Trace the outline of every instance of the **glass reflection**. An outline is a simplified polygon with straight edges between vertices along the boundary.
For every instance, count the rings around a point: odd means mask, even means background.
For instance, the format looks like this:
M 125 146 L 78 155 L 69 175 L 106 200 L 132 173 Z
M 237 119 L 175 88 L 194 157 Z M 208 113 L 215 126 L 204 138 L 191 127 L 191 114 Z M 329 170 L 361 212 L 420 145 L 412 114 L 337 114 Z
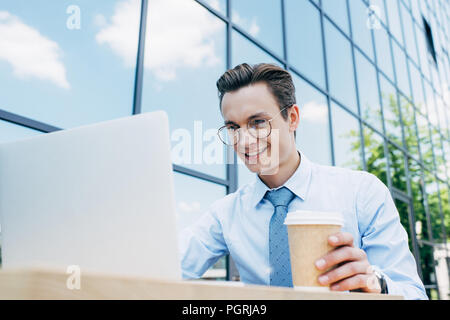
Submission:
M 355 51 L 355 55 L 357 70 L 358 89 L 361 114 L 362 118 L 382 132 L 381 108 L 380 109 L 378 86 L 375 68 L 364 56 L 357 51 Z
M 285 0 L 287 30 L 288 58 L 291 64 L 301 72 L 320 86 L 324 88 L 325 84 L 324 62 L 321 29 L 319 11 L 307 0 Z
M 282 28 L 281 19 L 282 14 L 280 1 L 269 1 L 247 0 L 245 1 L 233 1 L 232 6 L 232 21 L 243 29 L 249 34 L 280 56 L 283 56 Z
M 393 70 L 392 59 L 389 40 L 390 42 L 389 36 L 385 28 L 381 26 L 381 28 L 373 30 L 376 48 L 377 60 L 378 65 L 385 74 L 393 81 L 394 77 Z
M 410 154 L 417 159 L 419 159 L 418 141 L 416 132 L 415 119 L 414 109 L 412 105 L 404 96 L 400 94 L 400 106 L 402 114 L 402 119 L 404 130 L 404 135 L 405 139 L 406 147 Z
M 407 192 L 406 178 L 405 163 L 405 156 L 403 152 L 392 144 L 388 143 L 388 159 L 389 163 L 392 186 L 402 191 Z
M 411 231 L 409 213 L 410 215 L 410 207 L 407 203 L 395 198 L 394 197 L 394 202 L 397 209 L 400 217 L 400 221 L 402 225 L 405 229 L 408 235 L 408 243 L 410 251 L 413 252 L 413 247 L 412 242 L 413 236 Z
M 333 26 L 329 22 L 325 20 L 325 29 L 326 51 L 330 93 L 351 110 L 357 112 L 357 108 L 355 91 L 356 91 L 355 87 L 351 49 L 349 41 Z
M 231 58 L 233 66 L 243 63 L 253 64 L 262 63 L 270 63 L 275 64 L 281 66 L 280 62 L 255 45 L 239 33 L 233 30 L 232 37 L 232 56 Z
M 443 241 L 442 226 L 442 222 L 440 210 L 439 188 L 437 183 L 435 175 L 427 170 L 425 172 L 425 182 L 427 198 L 428 203 L 431 226 L 433 240 L 436 242 L 440 242 Z
M 227 0 L 203 0 L 203 1 L 217 11 L 226 16 L 227 12 L 226 13 Z
M 225 24 L 215 17 L 207 10 L 194 1 L 182 1 L 178 0 L 162 1 L 152 0 L 149 4 L 145 67 L 142 106 L 144 112 L 164 109 L 168 114 L 171 133 L 172 151 L 172 160 L 176 164 L 222 178 L 226 176 L 225 163 L 226 149 L 216 135 L 217 129 L 223 124 L 217 94 L 216 81 L 226 69 L 225 49 L 226 43 Z M 174 21 L 169 26 L 166 21 Z
M 416 238 L 426 240 L 428 239 L 427 221 L 425 208 L 425 188 L 424 181 L 422 177 L 422 168 L 417 161 L 408 158 L 409 172 L 411 180 L 411 186 L 413 206 L 414 211 L 415 225 Z
M 382 76 L 380 74 L 380 86 L 383 108 L 383 112 L 386 131 L 386 135 L 394 142 L 398 145 L 402 147 L 402 135 L 400 119 L 400 114 L 397 101 L 397 95 L 396 90 L 392 84 Z
M 386 10 L 388 17 L 389 23 L 389 27 L 391 32 L 401 44 L 403 43 L 402 39 L 402 35 L 400 21 L 398 4 L 398 0 L 387 0 L 389 1 L 385 1 L 386 6 Z
M 296 144 L 298 149 L 304 152 L 309 159 L 315 162 L 326 165 L 331 165 L 331 154 L 329 128 L 329 119 L 327 103 L 326 97 L 319 92 L 303 80 L 297 76 L 293 75 L 294 84 L 296 88 L 296 98 L 300 111 L 300 121 L 296 136 Z
M 349 34 L 349 28 L 347 8 L 347 0 L 322 0 L 322 7 L 326 14 L 346 33 Z
M 415 40 L 413 32 L 412 17 L 408 10 L 406 9 L 404 5 L 401 0 L 400 4 L 403 27 L 403 31 L 404 31 L 406 51 L 413 60 L 417 63 L 418 63 L 418 59 L 417 54 Z
M 356 170 L 363 170 L 363 164 L 361 154 L 361 142 L 359 121 L 349 113 L 333 102 L 331 102 L 332 125 L 333 131 L 334 152 L 335 164 L 339 167 L 344 167 Z
M 67 128 L 131 115 L 133 96 L 141 0 L 98 1 L 80 0 L 74 2 L 45 0 L 31 3 L 25 0 L 16 1 L 2 1 L 1 8 L 0 35 L 0 85 L 2 94 L 1 103 L 2 109 L 58 127 Z
M 433 146 L 434 156 L 435 154 L 436 166 L 436 172 L 438 176 L 442 179 L 446 179 L 446 167 L 445 169 L 446 164 L 444 158 L 443 151 L 443 147 L 440 133 L 436 128 L 432 127 L 431 128 L 431 134 Z
M 419 113 L 416 113 L 417 127 L 419 135 L 419 140 L 421 152 L 422 160 L 424 164 L 428 169 L 432 169 L 434 166 L 433 158 L 433 154 L 431 146 L 430 133 L 427 119 Z
M 410 87 L 409 85 L 408 74 L 406 63 L 406 57 L 404 51 L 394 42 L 392 42 L 393 48 L 393 53 L 394 57 L 396 74 L 397 78 L 397 84 L 399 88 L 403 93 L 409 97 L 411 96 Z
M 364 145 L 364 151 L 366 162 L 367 171 L 373 174 L 379 178 L 384 184 L 388 185 L 387 178 L 387 161 L 385 156 L 384 143 L 384 139 L 378 134 L 376 132 L 365 126 L 363 127 Z
M 371 28 L 368 27 L 368 23 L 370 27 L 369 12 L 367 5 L 361 0 L 354 0 L 349 2 L 351 19 L 352 27 L 353 40 L 368 56 L 372 61 L 374 60 L 372 43 Z

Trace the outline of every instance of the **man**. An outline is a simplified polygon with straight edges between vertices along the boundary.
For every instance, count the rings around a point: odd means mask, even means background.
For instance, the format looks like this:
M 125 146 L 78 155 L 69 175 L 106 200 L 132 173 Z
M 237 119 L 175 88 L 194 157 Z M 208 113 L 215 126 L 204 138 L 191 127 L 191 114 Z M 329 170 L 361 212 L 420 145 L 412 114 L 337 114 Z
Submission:
M 408 247 L 408 239 L 388 189 L 380 180 L 370 173 L 314 164 L 296 149 L 295 133 L 300 121 L 299 109 L 295 100 L 295 89 L 290 74 L 282 68 L 268 64 L 254 65 L 242 64 L 224 73 L 217 82 L 221 110 L 225 126 L 219 129 L 219 136 L 223 142 L 234 147 L 235 152 L 255 175 L 255 180 L 214 203 L 199 221 L 183 231 L 180 238 L 183 278 L 198 278 L 223 255 L 231 254 L 243 282 L 249 283 L 292 287 L 292 282 L 286 226 L 281 223 L 289 210 L 341 211 L 345 221 L 342 231 L 329 237 L 329 244 L 336 248 L 316 261 L 316 268 L 323 272 L 318 279 L 320 284 L 330 286 L 331 290 L 345 291 L 350 290 L 368 292 L 398 294 L 408 299 L 427 299 L 423 285 L 417 273 L 415 260 Z M 305 140 L 315 137 L 300 137 Z

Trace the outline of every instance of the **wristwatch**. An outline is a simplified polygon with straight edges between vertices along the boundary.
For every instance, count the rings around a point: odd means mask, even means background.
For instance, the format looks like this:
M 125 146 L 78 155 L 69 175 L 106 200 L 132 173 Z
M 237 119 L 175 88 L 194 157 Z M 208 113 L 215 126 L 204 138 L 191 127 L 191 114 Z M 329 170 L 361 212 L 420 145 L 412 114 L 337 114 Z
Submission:
M 388 294 L 388 290 L 386 281 L 384 277 L 377 269 L 373 270 L 374 275 L 375 275 L 379 282 L 381 290 L 381 294 Z

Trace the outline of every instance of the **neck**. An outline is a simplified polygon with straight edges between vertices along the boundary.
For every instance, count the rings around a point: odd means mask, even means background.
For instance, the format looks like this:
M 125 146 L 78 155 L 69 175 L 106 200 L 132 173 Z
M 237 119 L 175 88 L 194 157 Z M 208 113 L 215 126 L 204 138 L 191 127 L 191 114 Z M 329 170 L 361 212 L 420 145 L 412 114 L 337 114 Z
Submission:
M 286 161 L 282 165 L 281 162 L 277 174 L 271 175 L 258 175 L 261 180 L 271 189 L 276 188 L 283 185 L 294 173 L 297 169 L 300 164 L 301 160 L 299 153 L 295 150 Z

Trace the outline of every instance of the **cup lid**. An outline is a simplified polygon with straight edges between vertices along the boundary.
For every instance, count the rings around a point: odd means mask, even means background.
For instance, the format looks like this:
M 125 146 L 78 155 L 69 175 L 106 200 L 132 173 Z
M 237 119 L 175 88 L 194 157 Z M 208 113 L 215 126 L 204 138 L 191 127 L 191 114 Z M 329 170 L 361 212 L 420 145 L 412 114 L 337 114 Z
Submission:
M 327 224 L 338 225 L 343 226 L 344 222 L 343 216 L 340 212 L 336 211 L 315 211 L 298 210 L 289 212 L 288 213 L 284 222 L 285 225 L 306 224 Z

